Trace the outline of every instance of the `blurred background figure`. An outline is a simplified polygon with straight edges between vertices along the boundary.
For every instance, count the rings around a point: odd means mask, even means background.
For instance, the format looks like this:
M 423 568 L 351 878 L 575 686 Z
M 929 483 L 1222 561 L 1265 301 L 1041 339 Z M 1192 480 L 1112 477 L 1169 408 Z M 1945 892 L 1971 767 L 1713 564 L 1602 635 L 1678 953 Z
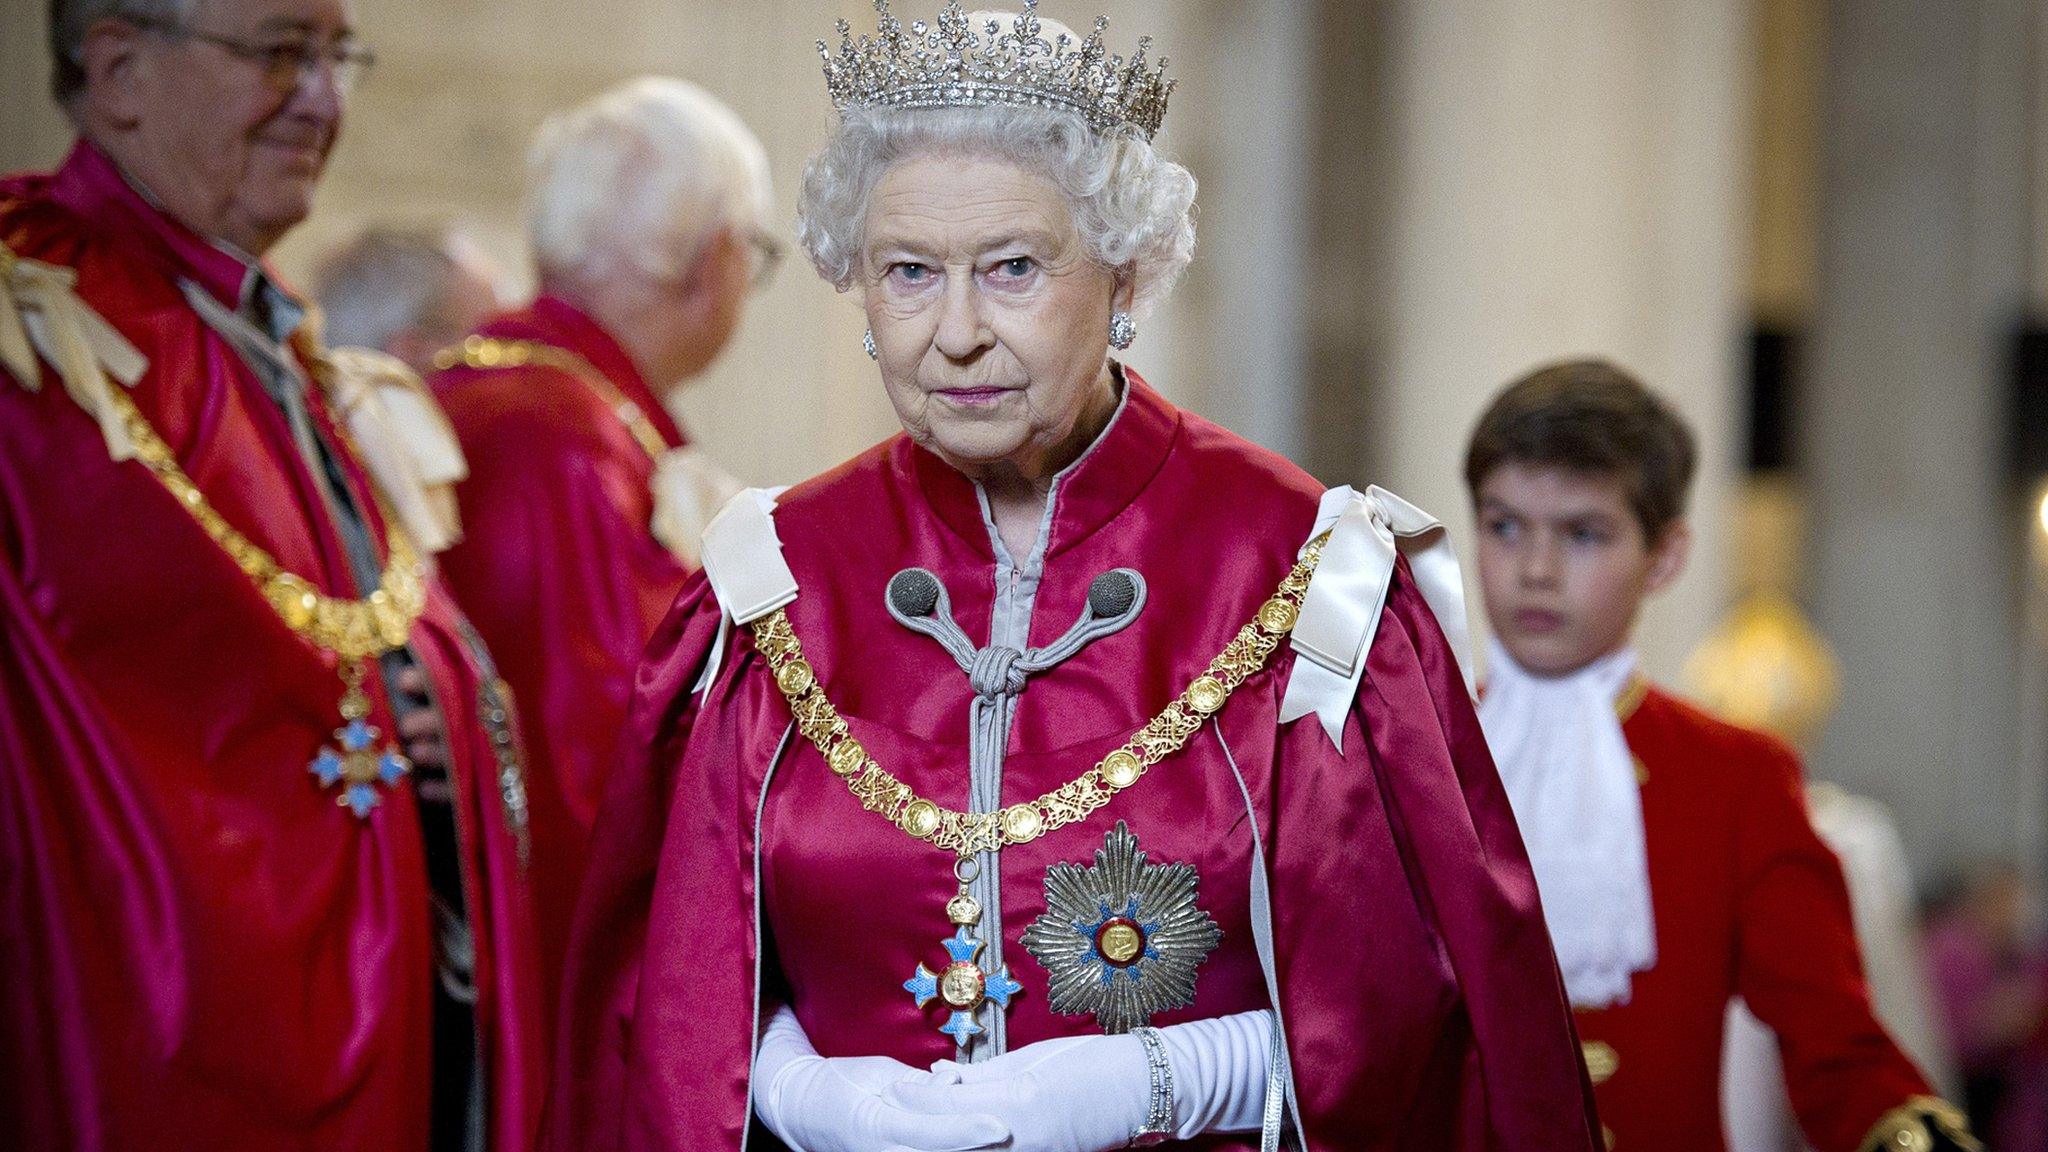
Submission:
M 493 318 L 436 353 L 432 385 L 459 437 L 471 474 L 458 490 L 466 539 L 443 558 L 448 580 L 495 654 L 522 712 L 533 832 L 532 879 L 546 988 L 554 989 L 585 860 L 585 843 L 626 713 L 640 652 L 697 562 L 698 539 L 707 520 L 740 485 L 689 442 L 666 402 L 713 363 L 739 325 L 746 299 L 771 271 L 779 247 L 764 229 L 770 188 L 766 156 L 754 135 L 724 104 L 696 84 L 641 77 L 549 119 L 536 138 L 529 160 L 528 220 L 540 295 L 530 305 Z
M 422 375 L 430 370 L 433 353 L 453 344 L 499 310 L 498 273 L 481 246 L 453 230 L 373 226 L 319 262 L 310 285 L 325 320 L 325 338 L 328 345 L 370 348 L 391 355 Z
M 1809 754 L 1837 705 L 1843 673 L 1832 649 L 1798 603 L 1805 549 L 1804 495 L 1790 477 L 1768 470 L 1748 477 L 1737 493 L 1730 564 L 1736 603 L 1684 663 L 1684 683 L 1691 696 L 1721 719 L 1771 733 L 1802 754 Z M 1899 831 L 1886 805 L 1823 780 L 1806 786 L 1807 810 L 1815 831 L 1841 863 L 1872 1007 L 1878 1019 L 1937 1091 L 1959 1103 L 1952 1048 L 1941 1026 L 1920 938 L 1917 891 Z M 1795 1152 L 1804 1148 L 1786 1082 L 1778 1041 L 1745 1003 L 1730 1004 L 1723 1057 L 1722 1112 L 1731 1152 Z
M 2037 899 L 2018 870 L 2001 864 L 1981 868 L 1929 907 L 1929 949 L 1948 1037 L 1960 1063 L 1964 1099 L 1990 1147 L 2003 1150 L 2048 1149 L 2048 950 L 2042 937 Z

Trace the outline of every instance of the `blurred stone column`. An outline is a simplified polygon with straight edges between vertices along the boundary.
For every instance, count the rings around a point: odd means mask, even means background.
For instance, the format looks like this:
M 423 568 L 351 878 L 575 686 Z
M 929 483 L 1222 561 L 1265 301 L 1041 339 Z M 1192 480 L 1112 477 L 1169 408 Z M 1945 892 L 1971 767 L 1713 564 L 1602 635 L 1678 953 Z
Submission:
M 1387 238 L 1385 267 L 1318 264 L 1319 278 L 1371 275 L 1372 299 L 1357 301 L 1361 331 L 1383 333 L 1378 353 L 1362 357 L 1370 399 L 1357 478 L 1389 486 L 1446 520 L 1468 559 L 1473 530 L 1460 470 L 1465 439 L 1485 403 L 1509 380 L 1542 362 L 1578 355 L 1605 355 L 1635 371 L 1684 410 L 1700 431 L 1706 455 L 1694 509 L 1702 562 L 1645 617 L 1642 645 L 1652 673 L 1668 677 L 1724 606 L 1721 507 L 1734 473 L 1733 439 L 1748 250 L 1750 5 L 1742 0 L 1587 0 L 1567 6 L 1544 0 L 1402 0 L 1387 20 L 1387 170 L 1355 190 L 1357 211 L 1379 215 Z M 1345 361 L 1319 357 L 1319 371 Z
M 2029 70 L 2033 67 L 2032 0 L 1840 0 L 1829 5 L 1819 236 L 1819 292 L 1804 433 L 1812 489 L 1815 551 L 1811 597 L 1817 620 L 1843 659 L 1843 702 L 1814 762 L 1814 773 L 1891 804 L 1920 871 L 2013 850 L 2017 740 L 2015 576 L 2024 512 L 2008 501 L 2001 472 L 2007 349 L 2022 308 L 2028 240 Z
M 74 137 L 70 126 L 50 97 L 46 3 L 19 1 L 0 5 L 0 173 L 54 167 Z

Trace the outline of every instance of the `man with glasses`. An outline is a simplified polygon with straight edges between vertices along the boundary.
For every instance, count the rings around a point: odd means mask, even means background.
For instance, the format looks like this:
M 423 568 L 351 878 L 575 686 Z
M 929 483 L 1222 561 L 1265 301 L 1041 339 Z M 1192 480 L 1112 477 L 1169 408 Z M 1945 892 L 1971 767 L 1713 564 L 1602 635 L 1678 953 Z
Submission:
M 520 706 L 527 742 L 533 852 L 532 887 L 546 989 L 552 999 L 586 857 L 585 844 L 626 714 L 640 652 L 697 563 L 701 528 L 740 486 L 689 442 L 664 403 L 710 365 L 734 332 L 751 288 L 764 283 L 780 250 L 763 228 L 770 192 L 766 155 L 756 138 L 725 105 L 694 84 L 642 77 L 552 118 L 540 131 L 529 160 L 529 229 L 541 293 L 530 306 L 494 319 L 439 355 L 432 384 L 460 438 L 471 474 L 457 489 L 466 538 L 443 558 L 450 586 L 496 654 Z
M 332 399 L 355 383 L 320 348 L 303 304 L 271 276 L 262 256 L 307 213 L 353 86 L 372 59 L 353 37 L 346 0 L 52 0 L 54 91 L 80 138 L 58 171 L 0 180 L 0 902 L 8 921 L 0 943 L 0 1145 L 41 1149 L 528 1149 L 538 1113 L 540 1008 L 521 858 L 525 806 L 508 706 L 482 649 L 424 560 L 448 539 L 400 453 L 357 454 Z

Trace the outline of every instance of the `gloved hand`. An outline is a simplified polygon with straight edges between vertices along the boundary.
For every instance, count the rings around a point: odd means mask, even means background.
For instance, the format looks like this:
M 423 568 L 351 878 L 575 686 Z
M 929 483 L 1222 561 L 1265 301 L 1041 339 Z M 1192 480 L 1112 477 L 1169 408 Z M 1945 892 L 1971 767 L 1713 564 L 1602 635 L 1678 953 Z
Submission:
M 964 1065 L 945 1060 L 934 1065 L 930 1082 L 898 1082 L 887 1089 L 883 1098 L 911 1112 L 930 1114 L 969 1113 L 993 1115 L 1012 1133 L 1011 1152 L 1100 1152 L 1124 1148 L 1146 1119 L 1150 1103 L 1150 1078 L 1143 1044 L 1133 1035 L 1099 1035 L 1045 1040 L 981 1063 Z
M 772 1017 L 762 1035 L 753 1071 L 753 1107 L 768 1129 L 797 1152 L 974 1152 L 1003 1145 L 1010 1132 L 995 1116 L 966 1110 L 919 1112 L 884 1099 L 888 1088 L 935 1081 L 934 1075 L 885 1057 L 827 1058 L 818 1056 L 791 1010 L 784 1006 Z
M 1011 1131 L 1013 1152 L 1101 1152 L 1123 1148 L 1145 1123 L 1150 1109 L 1150 1074 L 1142 1043 L 1133 1035 L 1101 1035 L 1045 1040 L 978 1064 L 936 1063 L 932 1082 L 897 1082 L 884 1095 L 913 1112 L 987 1113 L 999 1118 Z M 1262 1010 L 1159 1028 L 1173 1074 L 1175 1137 L 1186 1140 L 1202 1133 L 1254 1132 L 1261 1126 L 1272 1050 L 1273 1014 Z

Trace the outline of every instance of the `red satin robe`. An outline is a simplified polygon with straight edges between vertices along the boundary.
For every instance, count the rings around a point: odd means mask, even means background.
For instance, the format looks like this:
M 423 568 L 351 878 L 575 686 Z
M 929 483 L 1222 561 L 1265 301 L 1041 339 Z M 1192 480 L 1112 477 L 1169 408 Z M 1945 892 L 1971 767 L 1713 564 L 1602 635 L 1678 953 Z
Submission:
M 1840 864 L 1811 828 L 1805 811 L 1799 766 L 1793 753 L 1771 737 L 1725 724 L 1653 688 L 1624 721 L 1624 737 L 1642 768 L 1642 802 L 1657 944 L 1656 965 L 1635 975 L 1629 1004 L 1578 1014 L 1579 1027 L 1596 1071 L 1598 1108 L 1619 1152 L 1723 1152 L 1719 1089 L 1726 1004 L 1738 994 L 1779 1037 L 1791 1101 L 1809 1142 L 1820 1152 L 1854 1152 L 1882 1115 L 1929 1089 L 1871 1012 Z M 1612 1075 L 1597 1075 L 1611 1056 Z
M 1222 942 L 1200 967 L 1192 1006 L 1153 1017 L 1160 1024 L 1277 1006 L 1283 1018 L 1310 1149 L 1590 1149 L 1596 1141 L 1569 1016 L 1524 851 L 1453 656 L 1403 563 L 1397 573 L 1340 754 L 1314 719 L 1276 723 L 1291 651 L 1245 681 L 1210 727 L 1091 817 L 1001 852 L 1004 961 L 1023 988 L 1007 1014 L 1009 1046 L 1097 1031 L 1093 1017 L 1052 1014 L 1045 972 L 1020 944 L 1022 930 L 1044 910 L 1047 865 L 1090 861 L 1114 823 L 1125 820 L 1152 861 L 1191 863 Z M 558 1150 L 736 1150 L 749 1127 L 748 1075 L 757 1015 L 786 1000 L 825 1056 L 886 1055 L 918 1067 L 955 1053 L 938 1001 L 920 1010 L 902 986 L 917 964 L 942 965 L 952 858 L 863 810 L 813 746 L 787 732 L 791 715 L 745 629 L 737 629 L 705 694 L 691 694 L 719 635 L 719 606 L 698 576 L 657 635 L 640 675 L 628 749 L 607 791 L 569 961 L 550 1133 Z M 1321 487 L 1288 463 L 1168 404 L 1132 374 L 1124 407 L 1095 447 L 1057 481 L 1029 643 L 1043 646 L 1077 619 L 1096 575 L 1126 565 L 1146 577 L 1149 600 L 1135 623 L 1031 680 L 1018 702 L 1001 786 L 1005 804 L 1060 786 L 1119 744 L 1181 691 L 1276 589 L 1315 521 Z M 975 643 L 986 643 L 1000 569 L 972 484 L 901 435 L 783 495 L 774 522 L 802 593 L 788 613 L 824 688 L 872 755 L 924 797 L 966 808 L 968 680 L 935 642 L 895 624 L 883 607 L 889 577 L 911 564 L 930 568 L 950 590 L 954 617 Z M 1277 998 L 1268 994 L 1250 929 L 1255 824 L 1270 878 Z M 1257 1148 L 1257 1134 L 1199 1141 L 1204 1148 Z M 777 1147 L 757 1126 L 747 1147 Z
M 0 859 L 0 1130 L 9 1146 L 38 1149 L 422 1149 L 429 1135 L 433 958 L 422 834 L 408 783 L 391 788 L 367 820 L 358 819 L 308 772 L 309 760 L 333 738 L 342 686 L 332 660 L 287 629 L 248 579 L 138 461 L 112 462 L 97 425 L 48 370 L 37 394 L 0 372 Z M 279 408 L 229 345 L 206 327 L 175 285 L 187 277 L 233 308 L 248 268 L 147 205 L 99 152 L 81 143 L 55 174 L 14 177 L 0 185 L 0 236 L 18 255 L 76 269 L 78 293 L 149 357 L 150 369 L 131 396 L 219 512 L 285 566 L 333 594 L 354 595 L 345 552 Z M 457 612 L 437 586 L 411 640 L 448 723 L 467 905 L 476 934 L 479 1020 L 493 1149 L 528 1148 L 539 1111 L 538 1008 L 530 923 L 496 765 L 477 715 L 478 672 L 457 636 Z M 373 516 L 366 478 L 344 451 L 347 484 Z M 394 731 L 379 677 L 371 676 L 375 726 Z M 336 441 L 330 416 L 316 398 L 312 411 Z
M 457 489 L 465 538 L 442 558 L 447 584 L 488 644 L 519 705 L 525 748 L 532 842 L 531 882 L 547 1000 L 552 1006 L 587 853 L 587 840 L 632 694 L 633 674 L 648 640 L 689 573 L 651 533 L 653 460 L 597 392 L 573 375 L 548 365 L 528 364 L 487 370 L 459 367 L 436 374 L 432 384 L 461 441 L 471 474 Z M 640 408 L 670 447 L 681 447 L 685 439 L 618 343 L 586 315 L 559 298 L 542 296 L 528 308 L 491 320 L 478 334 L 499 339 L 536 341 L 580 354 Z

